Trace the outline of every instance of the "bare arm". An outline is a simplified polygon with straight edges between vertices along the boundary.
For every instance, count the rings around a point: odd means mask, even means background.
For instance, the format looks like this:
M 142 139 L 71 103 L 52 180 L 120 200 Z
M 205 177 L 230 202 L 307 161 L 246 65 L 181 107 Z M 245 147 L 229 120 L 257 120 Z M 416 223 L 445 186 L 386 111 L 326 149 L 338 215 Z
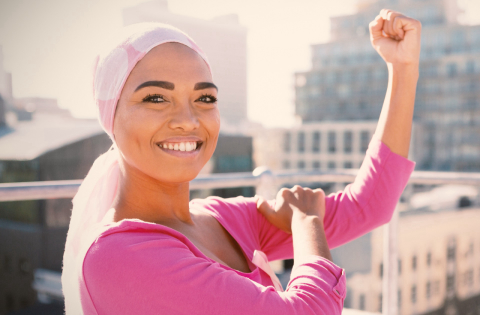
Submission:
M 386 95 L 376 132 L 377 137 L 389 147 L 391 151 L 404 157 L 408 157 L 415 98 L 416 87 L 419 75 L 418 71 L 420 48 L 420 41 L 421 25 L 419 21 L 404 16 L 397 12 L 383 9 L 373 22 L 369 24 L 372 45 L 387 63 L 389 75 L 389 81 Z

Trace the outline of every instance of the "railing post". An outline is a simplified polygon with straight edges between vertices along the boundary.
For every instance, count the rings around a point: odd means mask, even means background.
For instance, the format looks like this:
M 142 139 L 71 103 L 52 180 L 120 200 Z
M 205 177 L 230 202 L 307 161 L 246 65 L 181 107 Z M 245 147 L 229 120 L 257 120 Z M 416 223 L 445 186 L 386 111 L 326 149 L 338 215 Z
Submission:
M 271 200 L 276 198 L 276 195 L 278 190 L 278 186 L 276 183 L 275 177 L 271 171 L 266 167 L 262 166 L 256 168 L 252 173 L 255 177 L 260 178 L 256 187 L 256 194 L 263 197 L 267 200 Z M 272 269 L 276 274 L 280 274 L 284 273 L 283 261 L 279 260 L 269 262 Z
M 383 263 L 384 269 L 383 275 L 382 305 L 382 314 L 387 315 L 398 315 L 398 242 L 397 244 L 398 233 L 399 209 L 398 204 L 394 212 L 390 223 L 384 226 L 383 253 Z
M 266 167 L 261 166 L 256 168 L 252 173 L 255 177 L 259 178 L 259 182 L 256 187 L 256 194 L 268 200 L 274 199 L 276 196 L 278 188 L 275 182 L 275 178 L 272 172 Z

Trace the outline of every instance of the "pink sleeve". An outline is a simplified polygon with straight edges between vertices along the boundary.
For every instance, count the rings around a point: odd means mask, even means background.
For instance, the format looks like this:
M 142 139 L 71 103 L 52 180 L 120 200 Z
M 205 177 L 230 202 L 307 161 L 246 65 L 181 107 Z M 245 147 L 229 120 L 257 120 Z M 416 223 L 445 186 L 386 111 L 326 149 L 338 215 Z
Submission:
M 285 292 L 277 292 L 270 286 L 265 287 L 233 271 L 194 255 L 184 243 L 177 239 L 156 233 L 144 233 L 124 236 L 129 233 L 117 233 L 99 239 L 91 248 L 87 254 L 84 263 L 84 278 L 89 297 L 92 301 L 97 314 L 155 314 L 188 315 L 192 314 L 231 315 L 255 314 L 270 315 L 295 314 L 310 314 L 341 315 L 345 293 L 345 276 L 343 270 L 329 261 L 317 256 L 310 256 L 298 263 L 292 273 L 291 280 Z
M 343 191 L 331 194 L 326 197 L 326 211 L 324 220 L 326 236 L 330 248 L 337 247 L 354 239 L 372 230 L 377 227 L 390 221 L 392 214 L 414 168 L 416 163 L 394 153 L 378 139 L 374 137 L 370 143 L 366 156 L 354 182 L 346 187 Z M 286 259 L 293 258 L 293 248 L 291 236 L 270 224 L 261 214 L 256 211 L 259 224 L 260 243 L 269 260 Z M 252 198 L 247 204 L 251 208 L 257 208 Z M 272 206 L 275 201 L 271 201 Z

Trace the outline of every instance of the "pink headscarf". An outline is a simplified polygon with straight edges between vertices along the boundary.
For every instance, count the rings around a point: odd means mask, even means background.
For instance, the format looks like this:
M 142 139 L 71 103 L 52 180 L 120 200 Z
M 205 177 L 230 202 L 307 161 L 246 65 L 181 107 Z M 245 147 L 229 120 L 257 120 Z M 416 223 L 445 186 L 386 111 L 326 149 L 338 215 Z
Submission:
M 189 36 L 172 26 L 156 23 L 141 23 L 124 28 L 120 34 L 113 39 L 113 43 L 104 53 L 98 56 L 94 77 L 94 96 L 98 111 L 100 123 L 114 143 L 111 149 L 97 158 L 73 200 L 73 207 L 63 260 L 62 286 L 65 299 L 66 314 L 83 314 L 79 281 L 83 281 L 82 271 L 84 258 L 91 245 L 105 227 L 102 223 L 116 195 L 120 170 L 118 164 L 117 153 L 113 131 L 114 117 L 117 103 L 126 80 L 134 67 L 151 49 L 163 43 L 174 42 L 190 47 L 202 57 L 211 71 L 208 61 L 205 55 Z

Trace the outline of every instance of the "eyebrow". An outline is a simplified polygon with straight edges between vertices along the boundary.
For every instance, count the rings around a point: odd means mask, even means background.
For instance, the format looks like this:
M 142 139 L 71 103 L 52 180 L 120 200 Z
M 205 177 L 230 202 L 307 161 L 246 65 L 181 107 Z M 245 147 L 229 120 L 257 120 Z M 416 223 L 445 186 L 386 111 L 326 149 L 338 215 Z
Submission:
M 194 89 L 195 90 L 199 90 L 211 88 L 215 88 L 218 92 L 218 87 L 214 84 L 210 82 L 199 82 L 195 84 Z
M 169 90 L 174 90 L 175 86 L 174 83 L 166 81 L 148 81 L 139 85 L 135 90 L 135 92 L 141 89 L 146 87 L 153 86 L 163 88 Z M 201 90 L 211 88 L 215 88 L 218 92 L 218 87 L 214 84 L 210 82 L 199 82 L 194 85 L 194 90 Z
M 174 90 L 174 84 L 170 82 L 164 81 L 148 81 L 141 84 L 136 88 L 135 92 L 141 89 L 146 87 L 153 86 L 163 88 L 169 90 Z

